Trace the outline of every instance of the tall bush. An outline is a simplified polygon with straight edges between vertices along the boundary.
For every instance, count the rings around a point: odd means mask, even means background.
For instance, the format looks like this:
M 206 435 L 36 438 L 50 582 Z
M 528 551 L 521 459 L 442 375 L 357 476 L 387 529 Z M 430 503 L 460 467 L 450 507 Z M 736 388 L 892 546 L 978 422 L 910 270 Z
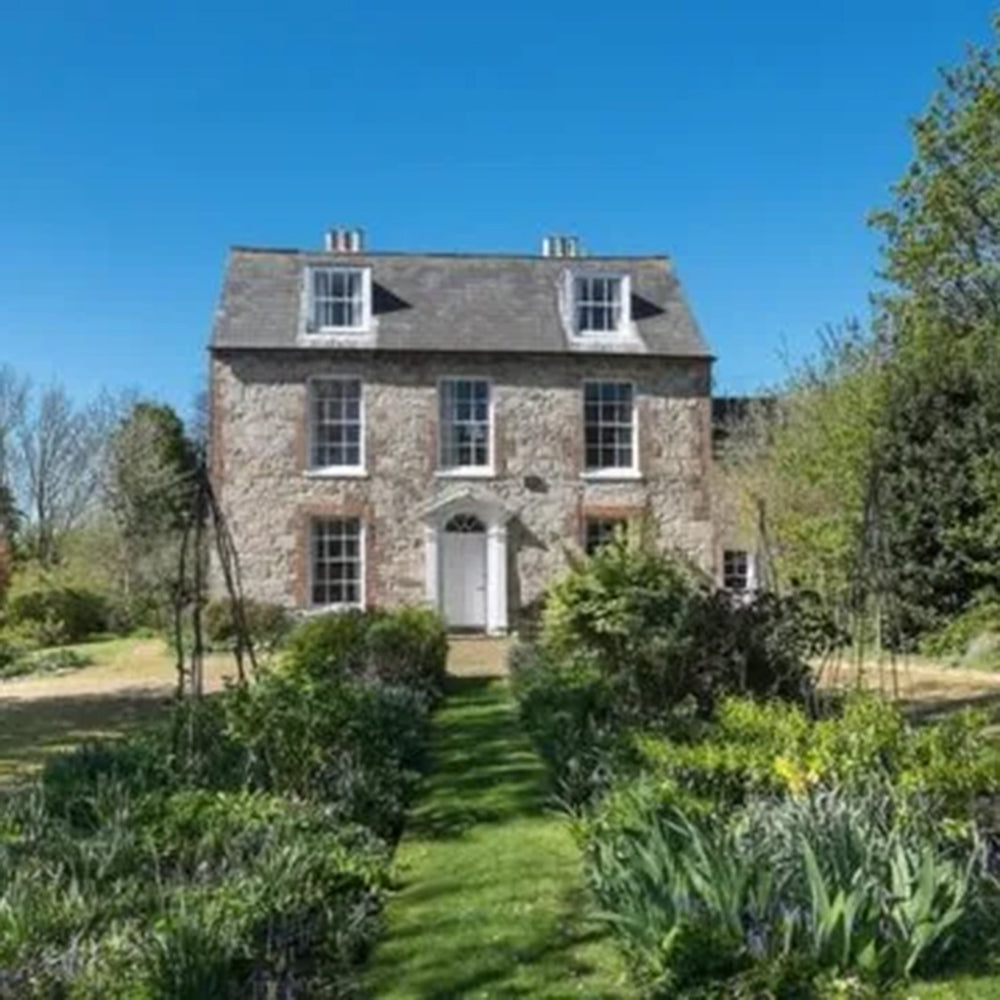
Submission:
M 49 586 L 15 592 L 9 598 L 4 617 L 7 624 L 28 632 L 42 645 L 54 645 L 78 642 L 107 629 L 110 622 L 110 608 L 104 596 L 90 590 L 74 587 Z
M 715 590 L 707 579 L 677 555 L 635 548 L 621 542 L 602 547 L 595 555 L 575 565 L 549 589 L 539 642 L 550 657 L 586 660 L 603 677 L 621 714 L 630 714 L 635 721 L 651 718 L 690 698 L 707 714 L 719 693 L 739 690 L 800 697 L 807 693 L 808 671 L 805 657 L 816 650 L 818 629 L 805 627 L 807 605 L 801 599 L 764 597 L 747 605 Z
M 431 700 L 436 700 L 443 691 L 447 653 L 447 637 L 441 617 L 429 609 L 402 608 L 391 612 L 378 610 L 352 611 L 315 616 L 299 625 L 289 637 L 284 660 L 286 669 L 298 677 L 314 679 L 367 679 L 418 690 Z

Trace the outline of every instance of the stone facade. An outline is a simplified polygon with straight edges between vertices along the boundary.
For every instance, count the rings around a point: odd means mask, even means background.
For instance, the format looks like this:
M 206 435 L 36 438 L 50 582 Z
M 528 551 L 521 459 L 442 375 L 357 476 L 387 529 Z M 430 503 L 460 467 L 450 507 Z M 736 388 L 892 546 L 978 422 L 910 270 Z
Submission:
M 490 492 L 506 509 L 506 593 L 511 627 L 566 564 L 567 548 L 579 547 L 586 517 L 642 516 L 658 543 L 679 548 L 712 572 L 716 551 L 710 505 L 711 445 L 709 359 L 600 355 L 511 355 L 472 353 L 231 350 L 215 348 L 212 361 L 212 465 L 216 488 L 237 547 L 244 589 L 253 598 L 300 608 L 308 607 L 308 524 L 312 516 L 358 516 L 366 532 L 365 600 L 370 606 L 422 602 L 427 599 L 425 507 L 462 484 Z M 323 478 L 307 471 L 307 381 L 311 376 L 357 376 L 363 383 L 365 475 Z M 437 472 L 438 379 L 456 377 L 486 378 L 492 383 L 494 468 L 490 477 L 459 478 Z M 583 382 L 588 379 L 630 380 L 636 384 L 639 478 L 589 479 L 583 469 Z

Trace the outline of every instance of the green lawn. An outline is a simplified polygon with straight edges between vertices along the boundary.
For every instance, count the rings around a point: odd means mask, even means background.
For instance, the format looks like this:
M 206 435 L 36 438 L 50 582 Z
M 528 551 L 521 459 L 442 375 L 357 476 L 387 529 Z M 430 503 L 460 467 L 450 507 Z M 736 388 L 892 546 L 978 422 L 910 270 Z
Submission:
M 612 944 L 587 920 L 580 880 L 580 857 L 565 818 L 547 809 L 543 769 L 520 727 L 508 688 L 502 679 L 454 678 L 448 701 L 435 717 L 431 772 L 396 856 L 402 888 L 388 906 L 386 931 L 375 953 L 368 983 L 373 996 L 387 1000 L 451 1000 L 455 998 L 622 998 L 628 996 L 620 961 Z
M 174 655 L 164 640 L 126 637 L 72 646 L 92 659 L 92 665 L 60 674 L 36 674 L 0 681 L 0 783 L 32 775 L 51 755 L 63 752 L 85 741 L 125 734 L 147 724 L 162 711 L 171 697 L 176 683 Z M 232 656 L 213 654 L 206 658 L 206 687 L 212 691 L 220 686 L 224 675 L 234 673 Z

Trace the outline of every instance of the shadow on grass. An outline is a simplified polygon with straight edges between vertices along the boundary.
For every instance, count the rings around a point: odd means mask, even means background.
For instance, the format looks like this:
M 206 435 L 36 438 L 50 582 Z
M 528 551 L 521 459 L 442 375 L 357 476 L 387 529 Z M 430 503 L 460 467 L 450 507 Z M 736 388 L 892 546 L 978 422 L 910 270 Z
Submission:
M 170 700 L 142 689 L 117 691 L 112 694 L 80 694 L 63 697 L 51 697 L 28 700 L 0 699 L 0 782 L 28 776 L 53 755 L 90 740 L 124 735 L 142 727 L 163 712 Z
M 901 701 L 909 715 L 916 720 L 932 720 L 951 713 L 965 709 L 985 710 L 993 722 L 1000 721 L 1000 692 L 991 691 L 971 695 L 967 697 L 913 700 L 903 698 Z
M 404 880 L 397 897 L 388 905 L 386 938 L 377 946 L 367 980 L 368 996 L 389 1000 L 452 1000 L 456 998 L 587 998 L 599 1000 L 626 997 L 619 958 L 606 934 L 589 919 L 580 877 L 580 856 L 565 819 L 549 809 L 545 771 L 528 740 L 506 682 L 486 677 L 451 678 L 447 700 L 435 716 L 431 747 L 431 768 L 419 801 L 411 813 L 398 857 Z
M 511 707 L 509 695 L 502 683 L 487 677 L 451 677 L 449 681 L 447 701 L 437 718 L 431 745 L 432 772 L 420 802 L 412 813 L 407 827 L 412 837 L 434 839 L 457 836 L 473 824 L 505 822 L 515 817 L 542 814 L 546 808 L 543 766 L 531 749 Z

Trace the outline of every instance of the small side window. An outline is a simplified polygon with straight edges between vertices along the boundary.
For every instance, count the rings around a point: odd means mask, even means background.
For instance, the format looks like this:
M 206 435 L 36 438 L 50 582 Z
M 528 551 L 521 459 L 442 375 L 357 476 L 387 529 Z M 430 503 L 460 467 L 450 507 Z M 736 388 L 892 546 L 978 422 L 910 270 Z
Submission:
M 738 593 L 745 592 L 750 589 L 750 577 L 749 573 L 750 561 L 748 553 L 742 550 L 726 550 L 723 555 L 723 585 L 725 589 Z
M 585 534 L 584 545 L 587 555 L 592 555 L 604 546 L 619 538 L 626 538 L 628 531 L 628 520 L 624 518 L 597 518 L 587 517 L 585 525 Z

